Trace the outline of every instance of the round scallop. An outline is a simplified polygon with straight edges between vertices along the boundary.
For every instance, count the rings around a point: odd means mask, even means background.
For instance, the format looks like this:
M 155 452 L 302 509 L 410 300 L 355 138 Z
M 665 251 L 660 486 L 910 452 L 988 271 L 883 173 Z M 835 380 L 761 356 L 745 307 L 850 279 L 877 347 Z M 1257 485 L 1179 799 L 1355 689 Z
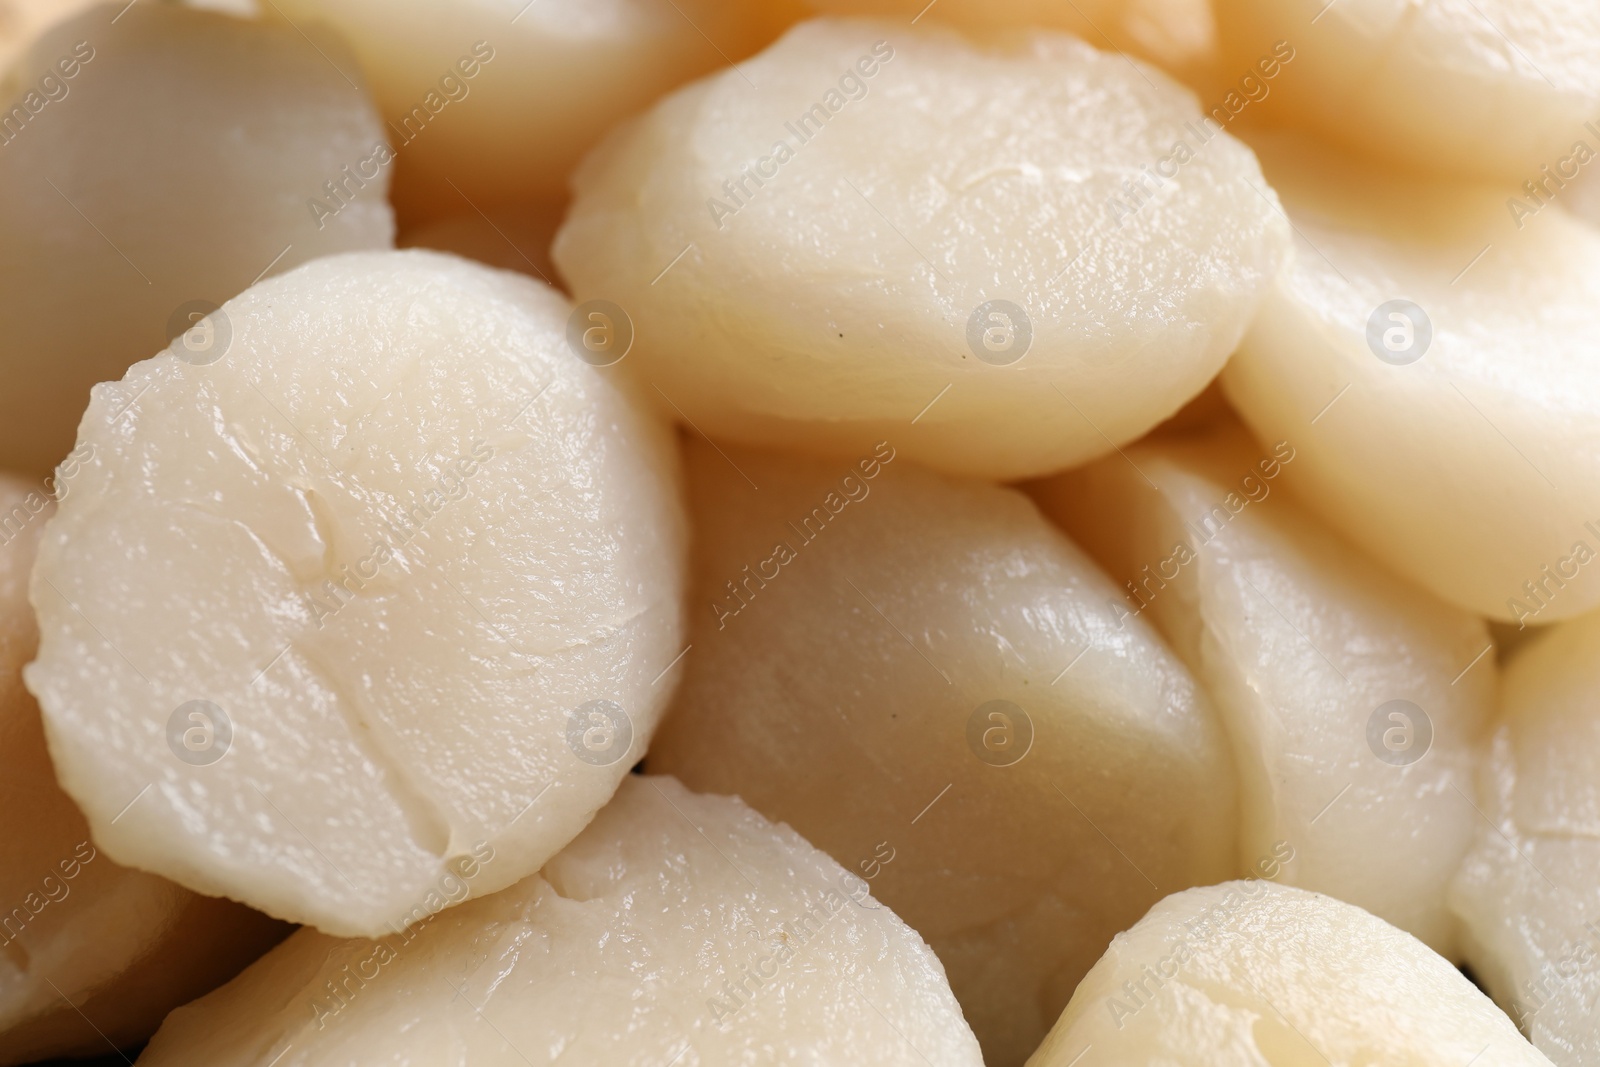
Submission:
M 397 156 L 395 198 L 402 216 L 415 224 L 479 207 L 530 200 L 560 200 L 577 161 L 613 126 L 681 83 L 746 57 L 774 34 L 782 4 L 704 0 L 541 0 L 511 4 L 461 4 L 445 0 L 277 0 L 266 7 L 266 15 L 304 29 L 332 28 L 350 43 L 370 84 Z
M 1446 887 L 1477 832 L 1473 777 L 1479 743 L 1492 709 L 1498 675 L 1485 623 L 1404 582 L 1323 528 L 1278 487 L 1302 459 L 1293 441 L 1260 447 L 1233 425 L 1145 444 L 1035 487 L 1035 499 L 1122 584 L 1114 608 L 1119 619 L 1152 621 L 1206 686 L 1230 734 L 1241 780 L 1241 869 L 1350 901 L 1451 955 L 1457 926 L 1444 905 Z
M 56 783 L 35 701 L 22 685 L 21 669 L 36 649 L 37 631 L 27 596 L 28 573 L 55 497 L 70 492 L 71 479 L 92 456 L 80 452 L 67 460 L 56 480 L 44 485 L 0 474 L 0 807 L 6 814 L 0 845 L 0 1064 L 19 1064 L 56 1056 L 93 1055 L 147 1039 L 168 1011 L 223 982 L 287 932 L 281 925 L 231 902 L 198 897 L 165 879 L 115 864 L 94 846 L 82 815 Z
M 604 370 L 580 359 L 565 338 L 570 307 L 540 282 L 433 252 L 409 251 L 327 257 L 252 288 L 123 379 L 96 389 L 80 435 L 97 459 L 79 475 L 43 541 L 31 591 L 43 636 L 26 681 L 40 701 L 62 784 L 84 809 L 99 845 L 116 859 L 334 934 L 373 936 L 444 906 L 428 890 L 460 858 L 486 843 L 502 857 L 471 889 L 491 893 L 534 871 L 577 834 L 642 754 L 668 695 L 663 673 L 681 650 L 682 519 L 672 438 Z
M 981 1067 L 982 1059 L 936 959 L 921 938 L 872 897 L 866 886 L 788 828 L 767 821 L 734 798 L 695 795 L 669 777 L 631 777 L 584 833 L 535 876 L 379 941 L 342 941 L 304 929 L 219 992 L 173 1013 L 139 1061 L 142 1067 L 204 1063 L 218 1067 L 399 1067 L 419 1063 L 496 1067 L 549 1062 L 697 1067 L 791 1062 L 830 1067 L 868 1063 L 896 1067 Z M 487 854 L 484 869 L 501 861 Z
M 787 447 L 846 460 L 887 437 L 909 458 L 948 472 L 1002 479 L 1044 473 L 1091 459 L 1145 432 L 1202 389 L 1230 353 L 1287 252 L 1289 229 L 1248 148 L 1203 124 L 1193 97 L 1156 70 L 1043 30 L 984 46 L 928 24 L 818 20 L 801 24 L 754 60 L 679 91 L 605 141 L 573 176 L 574 203 L 552 253 L 579 301 L 608 300 L 628 315 L 636 338 L 627 365 L 668 410 L 718 439 Z
M 1475 176 L 1520 184 L 1569 154 L 1575 139 L 1600 144 L 1587 126 L 1600 111 L 1600 8 L 1583 0 L 1533 4 L 1512 0 L 1449 0 L 1418 4 L 1376 0 L 1218 0 L 1215 8 L 1223 70 L 1247 71 L 1256 55 L 1279 40 L 1290 42 L 1297 53 L 1294 75 L 1273 86 L 1274 99 L 1264 104 L 1278 125 L 1303 127 L 1388 165 L 1452 176 Z
M 1516 1019 L 1532 1042 L 1562 1067 L 1576 1067 L 1600 1057 L 1592 1007 L 1600 986 L 1600 795 L 1600 617 L 1592 615 L 1557 626 L 1515 652 L 1505 669 L 1500 723 L 1482 777 L 1482 802 L 1487 820 L 1451 889 L 1451 906 L 1464 923 L 1468 961 L 1500 1004 Z
M 882 442 L 850 463 L 815 462 L 724 446 L 693 444 L 687 449 L 691 513 L 696 522 L 690 642 L 679 692 L 646 763 L 704 791 L 736 794 L 770 818 L 784 820 L 871 885 L 937 952 L 991 1067 L 1017 1067 L 1032 1051 L 1105 944 L 1166 892 L 1235 874 L 1235 775 L 1225 736 L 1203 692 L 1154 631 L 1139 622 L 1119 628 L 1107 608 L 1116 592 L 1104 575 L 1014 490 L 946 478 L 913 466 L 892 442 Z
M 347 81 L 327 57 L 342 54 L 337 40 L 311 41 L 292 31 L 169 4 L 99 5 L 48 30 L 0 80 L 0 335 L 7 339 L 0 363 L 0 466 L 43 475 L 69 452 L 92 385 L 116 377 L 256 280 L 325 254 L 390 247 L 395 230 L 385 195 L 388 175 L 373 155 L 383 136 L 378 116 L 357 82 Z
M 1600 606 L 1600 364 L 1592 358 L 1592 339 L 1600 329 L 1600 234 L 1553 205 L 1519 216 L 1493 188 L 1432 182 L 1371 170 L 1293 139 L 1275 139 L 1258 147 L 1298 229 L 1295 264 L 1280 277 L 1222 379 L 1228 397 L 1261 441 L 1291 440 L 1300 456 L 1284 480 L 1327 523 L 1398 573 L 1471 612 L 1522 625 L 1550 623 Z
M 1167 897 L 1113 944 L 1082 984 L 1029 1067 L 1107 1067 L 1138 1063 L 1178 1067 L 1325 1067 L 1330 1064 L 1404 1064 L 1410 1067 L 1458 1067 L 1467 1063 L 1545 1067 L 1551 1062 L 1523 1039 L 1509 1019 L 1457 969 L 1414 938 L 1353 905 L 1304 890 L 1255 879 L 1195 889 Z

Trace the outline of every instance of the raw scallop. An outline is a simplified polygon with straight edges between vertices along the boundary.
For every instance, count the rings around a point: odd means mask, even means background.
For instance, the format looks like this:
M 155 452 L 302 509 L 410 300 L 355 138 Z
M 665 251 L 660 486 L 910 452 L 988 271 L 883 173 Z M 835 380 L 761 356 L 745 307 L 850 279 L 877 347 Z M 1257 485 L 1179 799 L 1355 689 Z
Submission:
M 1125 1067 L 1135 1064 L 1188 1067 L 1319 1067 L 1365 1064 L 1417 1067 L 1548 1067 L 1550 1061 L 1525 1042 L 1505 1015 L 1461 973 L 1414 938 L 1350 904 L 1303 890 L 1255 880 L 1189 890 L 1165 899 L 1113 945 L 1086 978 L 1029 1067 Z
M 695 795 L 668 777 L 629 777 L 589 828 L 540 872 L 491 897 L 469 903 L 381 941 L 342 941 L 305 929 L 224 989 L 173 1014 L 138 1062 L 141 1067 L 407 1067 L 514 1067 L 553 1062 L 631 1067 L 712 1067 L 788 1063 L 827 1067 L 981 1067 L 979 1051 L 934 957 L 920 937 L 871 896 L 863 883 L 784 826 L 774 826 L 735 799 Z
M 0 1064 L 19 1064 L 50 1056 L 101 1054 L 148 1038 L 168 1011 L 224 982 L 288 931 L 283 926 L 232 902 L 199 897 L 157 876 L 119 866 L 95 848 L 82 815 L 56 783 L 35 701 L 22 685 L 21 668 L 36 650 L 37 630 L 27 599 L 27 577 L 54 496 L 70 493 L 72 480 L 94 456 L 75 452 L 51 483 L 34 485 L 0 474 L 0 811 L 6 813 L 0 843 Z
M 1451 906 L 1465 923 L 1468 960 L 1496 999 L 1517 1019 L 1534 1044 L 1562 1067 L 1580 1067 L 1600 1060 L 1600 1034 L 1596 1031 L 1594 1004 L 1600 992 L 1600 615 L 1591 615 L 1554 628 L 1514 654 L 1504 672 L 1503 714 L 1483 776 L 1484 818 L 1476 844 L 1451 889 Z
M 1481 621 L 1400 580 L 1324 529 L 1277 487 L 1301 459 L 1293 442 L 1257 446 L 1235 426 L 1146 444 L 1036 487 L 1039 503 L 1123 585 L 1113 609 L 1119 619 L 1152 621 L 1205 685 L 1227 725 L 1241 776 L 1241 868 L 1357 904 L 1449 956 L 1454 950 L 1455 924 L 1445 907 L 1445 889 L 1477 831 L 1473 769 L 1495 696 L 1496 669 L 1487 628 Z
M 574 165 L 611 127 L 685 81 L 743 59 L 774 35 L 788 3 L 778 0 L 519 0 L 505 3 L 460 3 L 442 0 L 272 0 L 265 13 L 309 30 L 321 22 L 339 31 L 355 51 L 385 119 L 397 159 L 396 204 L 412 223 L 513 201 L 561 198 Z
M 663 396 L 662 406 L 714 438 L 788 447 L 847 460 L 888 437 L 906 457 L 949 472 L 1004 479 L 1045 473 L 1094 458 L 1144 433 L 1202 389 L 1231 352 L 1288 249 L 1288 227 L 1249 150 L 1227 135 L 1204 130 L 1194 98 L 1161 73 L 1059 34 L 1038 32 L 985 47 L 931 26 L 819 19 L 800 25 L 742 69 L 762 90 L 730 71 L 681 90 L 609 138 L 574 175 L 575 201 L 552 251 L 578 300 L 612 300 L 631 317 L 638 339 L 627 366 Z
M 208 321 L 210 345 L 186 338 L 94 393 L 80 441 L 96 452 L 47 530 L 31 591 L 43 638 L 26 682 L 39 698 L 62 784 L 84 809 L 98 844 L 116 859 L 334 934 L 371 937 L 447 905 L 432 888 L 463 859 L 488 846 L 498 854 L 469 884 L 481 896 L 530 875 L 578 833 L 642 754 L 670 691 L 668 669 L 680 651 L 683 525 L 672 438 L 601 369 L 567 346 L 568 304 L 537 281 L 437 253 L 412 251 L 331 256 L 249 289 Z
M 1222 70 L 1243 72 L 1276 41 L 1288 41 L 1297 52 L 1292 73 L 1271 85 L 1271 96 L 1248 107 L 1266 108 L 1274 124 L 1311 129 L 1389 167 L 1506 180 L 1508 184 L 1541 179 L 1540 166 L 1569 158 L 1575 140 L 1600 145 L 1585 125 L 1600 116 L 1600 8 L 1586 0 L 1530 3 L 1524 0 L 1215 0 Z
M 691 512 L 697 521 L 689 651 L 681 689 L 646 763 L 704 791 L 737 794 L 768 817 L 785 821 L 869 883 L 938 953 L 991 1067 L 1017 1067 L 1033 1050 L 1108 940 L 1167 892 L 1235 874 L 1234 772 L 1225 736 L 1204 693 L 1153 630 L 1139 622 L 1119 627 L 1107 607 L 1116 589 L 1015 490 L 948 479 L 914 467 L 887 441 L 851 463 L 810 462 L 701 443 L 688 448 Z
M 1297 255 L 1266 298 L 1256 321 L 1222 376 L 1225 392 L 1261 441 L 1292 441 L 1300 456 L 1283 480 L 1312 511 L 1390 568 L 1471 612 L 1521 624 L 1553 622 L 1600 606 L 1600 360 L 1594 359 L 1594 339 L 1600 332 L 1600 233 L 1552 205 L 1514 222 L 1502 192 L 1488 187 L 1430 182 L 1366 168 L 1291 138 L 1260 143 L 1265 166 L 1297 225 Z

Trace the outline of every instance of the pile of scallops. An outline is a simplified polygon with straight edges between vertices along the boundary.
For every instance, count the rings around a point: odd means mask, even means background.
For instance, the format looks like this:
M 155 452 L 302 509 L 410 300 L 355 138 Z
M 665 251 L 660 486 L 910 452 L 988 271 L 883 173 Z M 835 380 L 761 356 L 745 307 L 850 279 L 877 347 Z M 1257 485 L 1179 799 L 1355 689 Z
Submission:
M 149 1067 L 1376 1067 L 1600 1066 L 1600 1 L 1489 0 L 0 0 L 0 1067 L 82 1060 Z

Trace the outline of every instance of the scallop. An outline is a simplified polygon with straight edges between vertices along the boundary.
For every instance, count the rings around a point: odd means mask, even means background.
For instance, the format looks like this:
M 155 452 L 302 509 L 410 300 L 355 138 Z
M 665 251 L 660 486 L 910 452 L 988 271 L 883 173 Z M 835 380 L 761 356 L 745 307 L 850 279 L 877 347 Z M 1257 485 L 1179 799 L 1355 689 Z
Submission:
M 42 642 L 25 680 L 39 700 L 61 783 L 85 811 L 97 845 L 116 860 L 340 936 L 377 936 L 449 905 L 432 887 L 485 846 L 498 855 L 469 882 L 473 896 L 507 887 L 536 870 L 580 831 L 641 756 L 666 701 L 681 637 L 684 526 L 672 438 L 581 345 L 568 345 L 569 305 L 540 282 L 437 253 L 414 250 L 329 256 L 247 290 L 159 355 L 95 390 L 79 442 L 95 452 L 47 529 L 31 586 Z
M 573 176 L 574 202 L 552 254 L 579 301 L 608 300 L 628 314 L 637 338 L 628 368 L 670 413 L 717 439 L 848 459 L 887 437 L 909 459 L 951 473 L 1001 479 L 1040 474 L 1088 461 L 1142 434 L 1200 392 L 1226 359 L 1288 252 L 1289 229 L 1248 148 L 1203 123 L 1193 97 L 1160 72 L 1061 34 L 1038 31 L 983 45 L 930 25 L 823 19 L 801 24 L 753 60 L 675 93 L 607 139 Z
M 1332 534 L 1277 488 L 1302 459 L 1294 442 L 1257 445 L 1234 424 L 1139 447 L 1035 487 L 1039 504 L 1123 584 L 1111 608 L 1120 621 L 1152 621 L 1206 686 L 1227 725 L 1241 777 L 1240 868 L 1355 903 L 1448 955 L 1455 951 L 1455 924 L 1445 905 L 1445 889 L 1476 834 L 1474 765 L 1493 707 L 1497 677 L 1491 643 L 1483 620 L 1445 604 L 1393 575 Z
M 37 629 L 27 599 L 27 577 L 55 497 L 69 493 L 73 478 L 94 456 L 75 453 L 48 486 L 0 474 L 0 809 L 6 813 L 0 852 L 0 1064 L 19 1064 L 50 1057 L 95 1055 L 145 1040 L 171 1009 L 221 984 L 288 932 L 285 927 L 232 902 L 199 897 L 160 877 L 117 865 L 96 847 L 80 812 L 56 784 L 37 705 L 23 686 L 19 672 L 36 649 Z
M 1292 442 L 1300 455 L 1284 482 L 1329 525 L 1401 575 L 1468 611 L 1523 626 L 1559 621 L 1600 603 L 1600 363 L 1593 359 L 1592 339 L 1600 329 L 1600 234 L 1553 205 L 1513 211 L 1501 190 L 1377 171 L 1294 138 L 1257 142 L 1268 171 L 1298 228 L 1296 261 L 1276 283 L 1222 379 L 1228 397 L 1260 440 Z
M 587 830 L 538 873 L 495 895 L 471 902 L 380 940 L 340 940 L 304 929 L 225 988 L 172 1014 L 139 1061 L 141 1067 L 203 1063 L 220 1067 L 452 1064 L 498 1067 L 568 1059 L 572 1063 L 698 1067 L 771 1063 L 905 1067 L 982 1067 L 979 1052 L 935 958 L 921 938 L 871 895 L 867 887 L 787 827 L 766 820 L 735 799 L 696 795 L 669 777 L 629 777 Z
M 1107 606 L 1117 593 L 1107 578 L 1013 489 L 949 479 L 914 466 L 886 440 L 847 464 L 697 443 L 688 448 L 689 496 L 698 537 L 683 683 L 646 763 L 702 791 L 736 794 L 770 818 L 784 820 L 859 876 L 937 951 L 991 1067 L 1018 1066 L 1033 1050 L 1108 940 L 1167 892 L 1235 874 L 1235 773 L 1225 737 L 1205 694 L 1154 631 L 1139 621 L 1119 627 Z
M 1537 1067 L 1551 1062 L 1520 1036 L 1509 1019 L 1459 971 L 1416 939 L 1355 906 L 1323 895 L 1259 879 L 1189 890 L 1166 898 L 1113 944 L 1084 981 L 1029 1067 L 1095 1067 L 1141 1063 L 1191 1067 L 1228 1067 L 1245 1064 L 1278 1067 L 1314 1067 L 1331 1064 L 1404 1064 L 1416 1067 L 1457 1067 L 1469 1063 Z
M 480 207 L 534 200 L 559 201 L 566 194 L 567 176 L 582 156 L 616 124 L 677 85 L 746 57 L 776 32 L 785 2 L 693 0 L 527 0 L 500 4 L 462 4 L 441 0 L 273 0 L 264 14 L 308 31 L 320 25 L 343 36 L 354 50 L 385 120 L 397 161 L 395 200 L 403 217 L 417 224 Z
M 1513 0 L 1446 0 L 1424 3 L 1397 3 L 1385 0 L 1218 0 L 1215 7 L 1223 69 L 1248 74 L 1257 57 L 1282 41 L 1295 51 L 1292 71 L 1249 107 L 1265 110 L 1276 125 L 1306 128 L 1390 167 L 1521 183 L 1568 156 L 1576 139 L 1598 143 L 1587 126 L 1600 111 L 1600 9 L 1583 2 L 1528 4 Z
M 337 40 L 314 42 L 286 27 L 270 27 L 170 4 L 99 5 L 49 29 L 0 80 L 0 335 L 7 339 L 0 361 L 0 467 L 44 475 L 70 451 L 93 384 L 116 378 L 255 281 L 320 255 L 390 247 L 393 236 L 379 119 L 358 81 L 349 81 L 330 60 L 341 52 Z
M 1512 655 L 1504 672 L 1501 718 L 1483 775 L 1483 816 L 1475 844 L 1451 888 L 1451 906 L 1465 924 L 1468 961 L 1494 996 L 1519 1023 L 1535 1045 L 1562 1067 L 1576 1067 L 1600 1058 L 1600 1035 L 1595 1031 L 1593 1006 L 1600 984 L 1600 722 L 1600 616 L 1592 615 L 1549 629 Z

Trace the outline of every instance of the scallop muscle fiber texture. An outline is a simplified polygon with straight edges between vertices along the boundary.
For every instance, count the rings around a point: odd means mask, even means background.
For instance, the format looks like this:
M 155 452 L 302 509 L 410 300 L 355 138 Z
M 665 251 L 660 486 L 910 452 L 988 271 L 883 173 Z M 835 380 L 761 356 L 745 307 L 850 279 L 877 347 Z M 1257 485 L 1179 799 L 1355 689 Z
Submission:
M 537 281 L 437 253 L 411 251 L 331 256 L 254 287 L 224 306 L 231 344 L 203 366 L 178 358 L 178 345 L 95 391 L 81 434 L 97 451 L 48 529 L 31 589 L 43 640 L 26 682 L 39 698 L 63 785 L 85 810 L 98 843 L 115 858 L 331 933 L 371 936 L 448 904 L 437 885 L 482 845 L 498 854 L 469 884 L 473 895 L 495 891 L 534 871 L 581 829 L 643 752 L 668 693 L 660 674 L 680 651 L 683 530 L 672 438 L 611 379 L 566 346 L 567 303 Z
M 342 941 L 305 929 L 228 986 L 172 1015 L 139 1061 L 141 1067 L 411 1067 L 516 1067 L 561 1061 L 609 1067 L 714 1067 L 802 1063 L 818 1067 L 982 1067 L 978 1047 L 928 946 L 849 874 L 786 826 L 772 824 L 734 798 L 695 795 L 670 778 L 629 776 L 589 827 L 539 872 L 509 888 L 378 941 Z
M 1539 167 L 1567 157 L 1576 139 L 1594 140 L 1584 127 L 1600 113 L 1600 8 L 1587 0 L 1529 3 L 1524 0 L 1430 0 L 1424 3 L 1363 0 L 1218 0 L 1215 6 L 1223 75 L 1248 72 L 1257 58 L 1282 41 L 1294 49 L 1293 69 L 1271 84 L 1268 95 L 1247 105 L 1276 125 L 1306 129 L 1392 167 L 1453 176 L 1503 180 L 1510 184 L 1540 179 Z
M 1136 1063 L 1171 1067 L 1320 1067 L 1361 1064 L 1454 1067 L 1469 1063 L 1513 1067 L 1549 1067 L 1550 1061 L 1526 1042 L 1508 1018 L 1459 971 L 1414 938 L 1353 905 L 1303 890 L 1254 879 L 1195 889 L 1167 897 L 1114 943 L 1081 984 L 1050 1036 L 1028 1063 L 1029 1067 L 1124 1067 Z
M 909 458 L 947 472 L 1003 479 L 1048 472 L 1091 459 L 1145 432 L 1201 390 L 1230 353 L 1288 250 L 1289 229 L 1248 148 L 1203 126 L 1193 97 L 1163 74 L 1064 35 L 1039 31 L 982 46 L 943 28 L 864 21 L 817 20 L 800 25 L 740 69 L 760 90 L 731 70 L 682 89 L 612 135 L 574 174 L 574 204 L 552 251 L 577 300 L 610 299 L 631 315 L 638 335 L 629 365 L 664 406 L 716 438 L 849 458 L 886 436 Z
M 35 483 L 0 474 L 0 810 L 6 817 L 0 832 L 0 990 L 0 1064 L 11 1065 L 60 1056 L 91 1056 L 146 1040 L 169 1010 L 217 986 L 287 933 L 286 927 L 235 903 L 198 896 L 158 876 L 120 866 L 95 848 L 82 815 L 56 783 L 36 702 L 22 685 L 21 670 L 37 649 L 37 629 L 27 597 L 28 576 L 54 496 L 70 493 L 70 480 Z M 80 454 L 63 466 L 63 475 L 73 476 L 90 455 Z
M 1118 627 L 1108 607 L 1117 593 L 1101 572 L 1014 490 L 948 478 L 917 468 L 887 441 L 849 463 L 801 460 L 725 446 L 690 445 L 687 464 L 696 538 L 685 680 L 646 764 L 706 791 L 736 793 L 770 818 L 784 820 L 872 885 L 873 892 L 926 938 L 940 957 L 991 1067 L 1016 1067 L 1033 1050 L 1105 943 L 1165 892 L 1235 873 L 1234 771 L 1225 736 L 1203 692 L 1154 631 L 1140 622 Z
M 1451 889 L 1451 906 L 1465 924 L 1467 959 L 1488 989 L 1546 1054 L 1561 1067 L 1578 1067 L 1600 1061 L 1600 1034 L 1596 1028 L 1593 1006 L 1600 984 L 1600 728 L 1600 613 L 1552 627 L 1512 655 L 1503 674 L 1502 713 L 1482 775 L 1482 802 L 1487 820 Z
M 1521 623 L 1547 623 L 1600 606 L 1600 369 L 1592 340 L 1600 331 L 1600 233 L 1550 205 L 1519 224 L 1510 217 L 1503 193 L 1489 187 L 1420 180 L 1333 155 L 1302 139 L 1277 135 L 1257 141 L 1262 160 L 1297 224 L 1297 256 L 1272 289 L 1221 381 L 1231 402 L 1261 441 L 1291 440 L 1300 455 L 1283 479 L 1310 509 L 1377 559 L 1443 598 L 1482 616 Z
M 1495 696 L 1496 667 L 1485 623 L 1394 575 L 1321 526 L 1278 486 L 1300 457 L 1289 440 L 1261 447 L 1234 425 L 1144 444 L 1034 487 L 1040 506 L 1098 559 L 1122 586 L 1118 617 L 1147 619 L 1157 625 L 1211 693 L 1230 735 L 1241 776 L 1241 869 L 1354 902 L 1447 955 L 1454 954 L 1456 924 L 1445 906 L 1445 890 L 1482 820 L 1474 806 L 1474 769 Z

